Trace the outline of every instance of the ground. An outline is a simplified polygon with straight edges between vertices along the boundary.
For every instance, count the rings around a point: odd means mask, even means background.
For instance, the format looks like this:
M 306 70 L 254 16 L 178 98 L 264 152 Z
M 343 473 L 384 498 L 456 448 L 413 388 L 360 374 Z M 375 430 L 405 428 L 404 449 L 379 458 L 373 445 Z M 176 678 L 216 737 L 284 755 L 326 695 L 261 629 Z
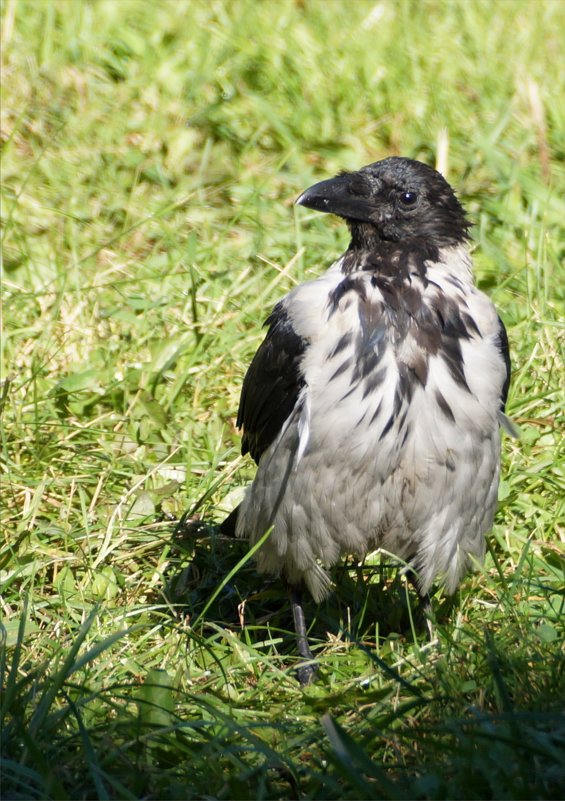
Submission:
M 1 655 L 2 793 L 6 798 L 557 798 L 563 793 L 565 752 L 563 629 L 564 571 L 563 363 L 565 123 L 560 82 L 565 6 L 560 0 L 323 2 L 319 0 L 192 0 L 3 0 L 2 10 L 2 172 L 3 328 L 1 345 L 2 529 L 0 560 L 3 648 Z M 321 607 L 306 606 L 321 678 L 305 691 L 296 684 L 292 624 L 283 588 L 258 577 L 244 545 L 221 539 L 210 526 L 232 508 L 255 467 L 240 455 L 235 420 L 241 383 L 273 303 L 295 283 L 319 274 L 347 244 L 347 233 L 340 221 L 293 207 L 293 200 L 312 182 L 390 155 L 406 155 L 440 167 L 472 215 L 476 281 L 494 300 L 508 329 L 514 372 L 507 411 L 522 430 L 519 440 L 504 439 L 499 508 L 484 564 L 465 578 L 454 601 L 434 595 L 434 638 L 429 639 L 413 596 L 389 558 L 375 553 L 362 565 L 348 562 L 334 573 L 336 591 Z M 185 512 L 205 522 L 179 529 L 174 522 Z

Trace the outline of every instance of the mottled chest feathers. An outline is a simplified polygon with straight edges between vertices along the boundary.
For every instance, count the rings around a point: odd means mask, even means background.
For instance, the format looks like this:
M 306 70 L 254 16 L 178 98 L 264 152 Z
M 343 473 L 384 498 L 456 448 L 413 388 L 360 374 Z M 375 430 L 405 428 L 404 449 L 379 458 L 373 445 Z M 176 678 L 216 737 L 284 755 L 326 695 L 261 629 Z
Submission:
M 463 284 L 456 279 L 441 285 L 430 278 L 424 270 L 415 269 L 395 272 L 370 271 L 366 269 L 347 274 L 328 297 L 328 323 L 333 326 L 336 315 L 341 316 L 341 334 L 328 353 L 328 358 L 333 359 L 352 344 L 355 348 L 351 358 L 355 363 L 353 380 L 367 379 L 371 376 L 370 384 L 374 385 L 380 363 L 387 351 L 392 351 L 400 374 L 410 384 L 417 382 L 425 388 L 427 382 L 430 358 L 437 357 L 444 361 L 453 380 L 468 392 L 461 342 L 480 335 L 479 328 L 468 310 Z M 342 362 L 334 373 L 336 377 L 350 365 Z

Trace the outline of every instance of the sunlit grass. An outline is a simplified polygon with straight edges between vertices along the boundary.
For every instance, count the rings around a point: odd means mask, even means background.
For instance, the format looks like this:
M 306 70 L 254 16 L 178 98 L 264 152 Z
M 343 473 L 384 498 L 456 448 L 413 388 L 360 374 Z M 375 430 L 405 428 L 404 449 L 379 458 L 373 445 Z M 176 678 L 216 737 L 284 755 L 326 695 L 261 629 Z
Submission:
M 560 2 L 321 2 L 145 2 L 141 0 L 4 0 L 2 7 L 2 173 L 3 329 L 1 341 L 2 582 L 2 791 L 9 798 L 558 798 L 565 783 L 563 640 L 564 566 L 563 350 L 565 181 L 560 73 L 565 6 Z M 299 281 L 319 274 L 345 246 L 348 232 L 338 221 L 292 208 L 293 199 L 315 179 L 398 153 L 440 164 L 472 214 L 477 282 L 494 299 L 508 328 L 515 369 L 508 410 L 523 432 L 519 440 L 505 439 L 500 505 L 485 564 L 465 579 L 453 603 L 437 593 L 433 642 L 428 640 L 409 592 L 393 565 L 377 556 L 335 571 L 336 591 L 324 605 L 308 607 L 313 647 L 321 665 L 319 681 L 304 692 L 296 682 L 292 624 L 283 589 L 258 577 L 242 543 L 225 542 L 209 529 L 175 534 L 175 522 L 186 511 L 218 522 L 254 474 L 251 460 L 241 459 L 235 421 L 241 382 L 273 303 Z

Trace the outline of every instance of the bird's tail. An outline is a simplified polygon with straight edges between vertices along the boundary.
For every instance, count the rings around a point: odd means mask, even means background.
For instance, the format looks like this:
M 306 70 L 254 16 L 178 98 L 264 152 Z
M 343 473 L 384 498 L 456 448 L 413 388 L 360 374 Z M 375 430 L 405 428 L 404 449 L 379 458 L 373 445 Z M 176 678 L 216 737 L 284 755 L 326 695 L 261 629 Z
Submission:
M 236 530 L 240 506 L 238 505 L 219 526 L 219 530 L 222 535 L 227 537 L 236 538 Z

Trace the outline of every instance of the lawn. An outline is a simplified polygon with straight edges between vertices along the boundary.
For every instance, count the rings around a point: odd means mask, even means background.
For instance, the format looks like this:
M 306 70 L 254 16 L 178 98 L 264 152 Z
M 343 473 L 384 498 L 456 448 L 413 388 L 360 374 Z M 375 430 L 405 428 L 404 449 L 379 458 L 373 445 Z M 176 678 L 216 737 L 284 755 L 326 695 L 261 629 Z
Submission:
M 563 337 L 565 298 L 565 106 L 563 99 L 565 4 L 559 0 L 161 0 L 2 0 L 2 174 L 1 505 L 1 796 L 10 799 L 373 799 L 560 798 L 565 792 L 564 538 Z M 508 329 L 514 370 L 508 409 L 522 436 L 504 440 L 500 503 L 485 562 L 466 577 L 453 601 L 437 591 L 431 641 L 410 591 L 389 556 L 372 553 L 362 565 L 349 560 L 335 572 L 335 591 L 323 605 L 307 604 L 312 644 L 322 667 L 316 684 L 299 688 L 291 618 L 283 587 L 257 575 L 245 544 L 222 538 L 212 526 L 235 506 L 255 467 L 241 455 L 235 421 L 243 374 L 263 335 L 262 325 L 276 300 L 298 282 L 320 274 L 347 245 L 347 228 L 336 219 L 295 208 L 292 201 L 312 182 L 392 155 L 406 155 L 441 167 L 471 214 L 476 282 L 493 298 Z M 184 512 L 202 526 L 177 526 Z

